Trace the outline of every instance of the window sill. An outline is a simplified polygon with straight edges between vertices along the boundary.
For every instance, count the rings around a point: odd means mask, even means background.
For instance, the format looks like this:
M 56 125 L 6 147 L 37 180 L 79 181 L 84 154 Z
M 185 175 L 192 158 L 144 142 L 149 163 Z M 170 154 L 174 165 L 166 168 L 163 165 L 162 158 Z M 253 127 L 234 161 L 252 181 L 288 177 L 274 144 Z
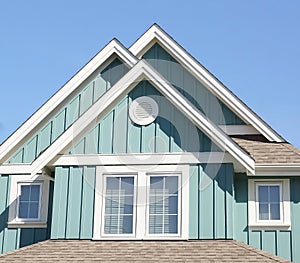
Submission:
M 13 222 L 8 222 L 8 228 L 47 228 L 47 222 L 35 221 L 11 221 Z
M 255 223 L 257 224 L 252 224 L 248 225 L 248 228 L 251 230 L 290 230 L 291 228 L 291 224 L 275 223 Z

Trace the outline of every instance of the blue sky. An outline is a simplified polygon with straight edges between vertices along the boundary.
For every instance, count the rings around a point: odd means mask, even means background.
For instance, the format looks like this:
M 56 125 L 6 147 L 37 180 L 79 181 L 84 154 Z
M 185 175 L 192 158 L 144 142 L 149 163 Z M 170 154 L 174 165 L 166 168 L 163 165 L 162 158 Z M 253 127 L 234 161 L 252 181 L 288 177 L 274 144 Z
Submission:
M 300 2 L 296 0 L 285 1 L 281 0 L 224 0 L 204 1 L 200 0 L 190 1 L 101 1 L 97 0 L 71 1 L 10 0 L 0 2 L 0 74 L 1 78 L 0 143 L 4 140 L 24 121 L 67 81 L 108 42 L 116 36 L 125 46 L 129 46 L 150 26 L 156 22 L 240 98 L 287 140 L 300 148 L 300 86 L 298 78 L 300 74 Z

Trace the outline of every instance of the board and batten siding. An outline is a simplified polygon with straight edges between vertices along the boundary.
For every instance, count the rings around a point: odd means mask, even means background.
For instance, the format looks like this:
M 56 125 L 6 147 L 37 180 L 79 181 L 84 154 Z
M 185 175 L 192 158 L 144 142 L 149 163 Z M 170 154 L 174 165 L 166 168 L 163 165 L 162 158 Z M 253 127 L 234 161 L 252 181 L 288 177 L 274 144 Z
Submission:
M 147 81 L 142 81 L 136 85 L 131 92 L 127 95 L 101 120 L 97 123 L 95 123 L 93 128 L 78 141 L 74 143 L 73 147 L 66 153 L 70 154 L 103 154 L 126 153 L 152 153 L 175 152 L 209 152 L 220 151 L 216 145 L 187 118 L 178 110 L 163 96 Z M 135 125 L 131 120 L 128 113 L 128 109 L 131 102 L 136 98 L 142 96 L 149 96 L 157 102 L 159 110 L 158 116 L 154 122 L 146 126 Z
M 48 239 L 50 238 L 51 218 L 52 201 L 53 191 L 53 184 L 54 183 L 50 182 L 49 196 L 48 223 L 47 228 L 8 228 L 7 226 L 9 210 L 9 206 L 10 186 L 11 176 L 7 175 L 1 175 L 0 178 L 0 254 L 5 253 L 29 245 Z
M 245 124 L 239 117 L 214 95 L 199 81 L 187 70 L 182 66 L 165 50 L 157 43 L 156 43 L 147 50 L 143 57 L 145 59 L 176 88 L 212 121 L 216 124 L 221 125 L 243 125 Z
M 189 239 L 233 239 L 233 164 L 202 164 L 195 166 L 190 166 L 190 180 L 189 184 L 190 194 L 189 198 L 190 202 L 189 233 Z
M 235 197 L 234 208 L 234 238 L 245 243 L 281 257 L 296 262 L 300 262 L 300 223 L 299 225 L 300 219 L 300 177 L 290 177 L 291 211 L 292 223 L 291 230 L 256 230 L 248 228 L 248 179 L 253 177 L 248 177 L 244 174 L 236 174 L 234 178 L 234 193 Z
M 53 205 L 51 237 L 51 239 L 57 239 L 63 238 L 68 239 L 91 239 L 93 234 L 94 204 L 96 167 L 83 166 L 85 167 L 56 167 L 55 172 L 55 183 Z
M 95 78 L 91 80 L 89 78 L 79 89 L 76 94 L 71 96 L 59 112 L 55 114 L 53 118 L 48 121 L 44 126 L 40 128 L 38 132 L 23 145 L 8 161 L 8 163 L 30 163 L 38 157 L 40 153 L 48 147 L 91 106 L 112 86 L 128 71 L 127 66 L 121 62 L 117 57 L 108 66 L 95 76 L 90 76 Z

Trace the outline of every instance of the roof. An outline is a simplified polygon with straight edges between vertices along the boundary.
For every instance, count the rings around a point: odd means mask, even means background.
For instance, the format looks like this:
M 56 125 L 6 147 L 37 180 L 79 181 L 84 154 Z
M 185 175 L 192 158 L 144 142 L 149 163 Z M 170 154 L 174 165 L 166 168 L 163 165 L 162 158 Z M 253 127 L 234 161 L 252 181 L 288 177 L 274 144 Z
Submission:
M 234 141 L 250 154 L 250 156 L 254 159 L 256 164 L 300 164 L 300 150 L 299 150 L 290 144 L 286 142 L 280 143 L 263 141 L 251 138 L 233 138 Z
M 0 262 L 90 262 L 233 262 L 290 262 L 234 240 L 206 240 L 184 241 L 101 241 L 79 240 L 47 240 L 0 256 Z

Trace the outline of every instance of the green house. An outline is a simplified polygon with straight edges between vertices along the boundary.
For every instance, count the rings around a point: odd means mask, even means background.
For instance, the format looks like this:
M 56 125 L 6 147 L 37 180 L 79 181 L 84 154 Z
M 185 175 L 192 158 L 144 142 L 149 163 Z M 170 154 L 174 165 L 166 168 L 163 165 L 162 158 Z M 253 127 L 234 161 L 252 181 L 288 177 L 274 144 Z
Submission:
M 54 261 L 58 255 L 69 261 L 77 257 L 105 260 L 133 261 L 143 257 L 152 261 L 214 261 L 244 262 L 253 260 L 257 262 L 300 262 L 300 151 L 287 142 L 155 23 L 127 49 L 116 38 L 110 42 L 10 136 L 0 147 L 0 254 L 0 262 L 32 260 L 36 259 Z M 38 251 L 44 251 L 40 257 Z

